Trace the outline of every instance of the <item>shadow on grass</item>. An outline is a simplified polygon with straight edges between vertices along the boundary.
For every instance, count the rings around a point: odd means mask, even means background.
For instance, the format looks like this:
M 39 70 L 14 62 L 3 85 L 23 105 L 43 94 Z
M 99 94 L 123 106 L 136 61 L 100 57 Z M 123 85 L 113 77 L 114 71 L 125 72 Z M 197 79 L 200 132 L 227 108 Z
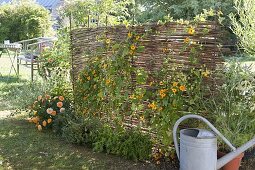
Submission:
M 0 120 L 0 154 L 3 158 L 3 166 L 5 167 L 10 166 L 14 169 L 97 169 L 130 169 L 135 170 L 142 169 L 146 169 L 150 170 L 155 169 L 159 169 L 155 165 L 146 163 L 136 162 L 131 161 L 118 157 L 101 153 L 95 153 L 90 149 L 85 147 L 73 145 L 67 143 L 61 138 L 56 136 L 50 132 L 40 132 L 35 129 L 34 125 L 30 124 L 24 120 L 20 119 L 21 120 L 14 119 L 10 119 Z

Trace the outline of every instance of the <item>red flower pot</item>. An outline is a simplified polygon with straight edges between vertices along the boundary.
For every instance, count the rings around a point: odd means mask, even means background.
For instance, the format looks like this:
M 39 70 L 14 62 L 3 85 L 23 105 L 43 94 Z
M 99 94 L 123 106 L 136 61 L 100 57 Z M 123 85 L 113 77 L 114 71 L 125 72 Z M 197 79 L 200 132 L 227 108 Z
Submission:
M 241 162 L 242 158 L 244 157 L 244 153 L 242 153 L 236 157 L 221 168 L 221 170 L 239 170 L 239 169 Z M 225 154 L 226 156 L 226 153 L 220 152 L 217 153 L 218 158 L 220 158 L 224 156 Z

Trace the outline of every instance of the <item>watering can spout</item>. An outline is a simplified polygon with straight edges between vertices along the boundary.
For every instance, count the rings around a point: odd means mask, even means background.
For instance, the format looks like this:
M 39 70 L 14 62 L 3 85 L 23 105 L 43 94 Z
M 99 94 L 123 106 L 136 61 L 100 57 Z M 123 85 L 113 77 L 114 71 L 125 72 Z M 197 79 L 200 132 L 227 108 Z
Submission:
M 253 146 L 255 146 L 255 136 L 253 139 L 244 144 L 240 147 L 233 151 L 229 153 L 217 160 L 217 169 L 219 169 L 232 160 L 245 151 Z

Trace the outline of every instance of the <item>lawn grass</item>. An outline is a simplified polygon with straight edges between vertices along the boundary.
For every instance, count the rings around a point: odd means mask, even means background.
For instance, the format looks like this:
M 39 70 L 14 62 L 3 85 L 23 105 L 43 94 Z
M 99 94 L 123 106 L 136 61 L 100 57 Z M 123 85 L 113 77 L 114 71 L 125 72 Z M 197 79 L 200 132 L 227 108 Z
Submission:
M 72 169 L 76 170 L 81 169 L 133 169 L 160 169 L 153 164 L 130 161 L 116 156 L 101 153 L 95 153 L 90 149 L 83 146 L 80 146 L 69 144 L 60 137 L 49 131 L 39 132 L 34 125 L 27 122 L 24 118 L 24 116 L 15 116 L 17 117 L 6 118 L 0 117 L 0 169 Z

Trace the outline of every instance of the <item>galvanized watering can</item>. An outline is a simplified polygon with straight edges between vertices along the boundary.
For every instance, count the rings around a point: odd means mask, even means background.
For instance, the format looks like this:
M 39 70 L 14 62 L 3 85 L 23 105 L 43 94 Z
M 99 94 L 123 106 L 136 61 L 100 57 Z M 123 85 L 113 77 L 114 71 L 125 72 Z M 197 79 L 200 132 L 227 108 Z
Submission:
M 180 162 L 180 170 L 215 170 L 219 169 L 249 148 L 255 145 L 255 137 L 251 140 L 245 144 L 238 148 L 235 148 L 216 128 L 206 119 L 200 116 L 196 115 L 186 115 L 181 118 L 175 123 L 173 131 L 174 144 L 175 146 L 177 155 Z M 203 129 L 184 129 L 180 131 L 180 149 L 179 147 L 177 137 L 177 130 L 180 123 L 185 120 L 190 118 L 194 119 L 198 119 L 204 122 L 211 128 L 213 132 Z M 229 153 L 217 160 L 217 138 L 217 134 L 233 151 Z

